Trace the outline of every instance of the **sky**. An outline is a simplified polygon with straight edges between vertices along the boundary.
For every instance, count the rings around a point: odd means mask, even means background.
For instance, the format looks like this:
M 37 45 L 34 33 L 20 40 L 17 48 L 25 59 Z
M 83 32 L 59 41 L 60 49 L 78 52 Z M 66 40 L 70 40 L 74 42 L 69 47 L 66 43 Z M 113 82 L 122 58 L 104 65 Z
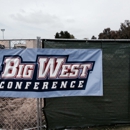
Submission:
M 44 38 L 54 39 L 55 33 L 57 32 L 64 31 L 68 31 L 69 33 L 74 35 L 76 39 L 82 39 L 86 38 L 90 39 L 93 35 L 97 37 L 103 30 L 104 29 L 110 27 L 112 31 L 113 30 L 119 30 L 120 26 L 120 24 L 124 22 L 126 20 L 130 20 L 130 0 L 0 0 L 0 29 L 5 29 L 4 34 L 4 39 L 36 39 L 37 36 Z M 1 30 L 0 35 L 0 39 L 3 39 L 3 34 Z

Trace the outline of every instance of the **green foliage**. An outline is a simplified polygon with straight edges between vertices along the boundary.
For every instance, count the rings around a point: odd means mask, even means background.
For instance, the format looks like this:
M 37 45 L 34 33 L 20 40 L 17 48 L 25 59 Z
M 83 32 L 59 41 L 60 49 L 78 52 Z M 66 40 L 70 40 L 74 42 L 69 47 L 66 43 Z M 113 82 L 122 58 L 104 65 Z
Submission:
M 103 30 L 103 32 L 98 35 L 98 39 L 130 39 L 130 21 L 129 20 L 125 20 L 124 23 L 121 23 L 120 28 L 118 31 L 111 30 L 110 28 L 107 28 Z
M 98 39 L 93 35 L 91 39 Z
M 55 39 L 56 38 L 69 39 L 74 39 L 75 37 L 67 31 L 61 31 L 59 34 L 58 31 L 55 35 Z
M 0 44 L 0 49 L 5 49 L 5 46 Z
M 60 38 L 59 35 L 58 31 L 55 36 L 55 38 Z

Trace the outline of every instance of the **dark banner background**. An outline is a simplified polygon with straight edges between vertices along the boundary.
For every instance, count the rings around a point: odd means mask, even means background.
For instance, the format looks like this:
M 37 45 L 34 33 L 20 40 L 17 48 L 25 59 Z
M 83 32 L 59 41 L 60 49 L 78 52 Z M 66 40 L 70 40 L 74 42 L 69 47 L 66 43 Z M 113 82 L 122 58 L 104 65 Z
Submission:
M 42 44 L 43 42 L 43 48 L 70 48 L 77 49 L 75 48 L 92 49 L 102 49 L 103 51 L 103 94 L 105 94 L 101 97 L 73 97 L 51 98 L 46 98 L 45 101 L 45 106 L 43 110 L 45 114 L 48 127 L 48 129 L 68 128 L 79 127 L 85 127 L 99 125 L 121 124 L 122 123 L 130 123 L 130 41 L 126 40 L 95 40 L 87 40 L 89 41 L 81 40 L 51 40 L 43 39 Z

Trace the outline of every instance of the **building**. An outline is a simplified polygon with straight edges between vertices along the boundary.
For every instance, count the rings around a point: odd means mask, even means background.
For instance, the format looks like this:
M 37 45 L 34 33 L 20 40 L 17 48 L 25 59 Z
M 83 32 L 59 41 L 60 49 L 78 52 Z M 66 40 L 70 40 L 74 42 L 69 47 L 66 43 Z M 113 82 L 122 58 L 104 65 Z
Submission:
M 36 38 L 38 39 L 14 39 L 4 40 L 0 40 L 0 48 L 2 49 L 3 46 L 3 49 L 11 49 L 22 48 L 26 49 L 24 48 L 41 48 L 41 43 L 42 45 L 40 38 Z

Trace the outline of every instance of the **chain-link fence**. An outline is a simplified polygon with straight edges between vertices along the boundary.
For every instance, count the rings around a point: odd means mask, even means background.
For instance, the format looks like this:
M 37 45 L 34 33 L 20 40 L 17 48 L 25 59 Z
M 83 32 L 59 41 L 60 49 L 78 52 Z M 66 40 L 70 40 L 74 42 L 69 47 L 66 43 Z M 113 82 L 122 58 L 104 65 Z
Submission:
M 45 123 L 44 116 L 42 112 L 42 109 L 44 105 L 43 100 L 43 99 L 25 98 L 0 98 L 0 130 L 43 130 L 44 124 Z M 36 38 L 38 39 L 28 39 L 24 40 L 20 39 L 4 40 L 0 40 L 0 49 L 6 49 L 25 48 L 35 48 L 40 47 L 40 38 Z
M 48 128 L 55 128 L 58 126 L 69 126 L 71 127 L 75 125 L 75 121 L 77 124 L 77 126 L 81 125 L 85 127 L 90 125 L 94 126 L 96 124 L 101 125 L 113 123 L 115 124 L 120 123 L 130 123 L 130 101 L 129 95 L 130 95 L 129 91 L 130 79 L 129 80 L 130 74 L 130 41 L 104 41 L 106 42 L 98 41 L 76 41 L 70 42 L 61 41 L 63 42 L 57 41 L 58 42 L 53 41 L 49 41 L 43 42 L 45 48 L 84 48 L 88 49 L 88 48 L 92 49 L 101 48 L 103 51 L 103 61 L 104 93 L 104 97 L 78 97 L 54 98 L 46 99 L 46 105 L 44 111 L 48 120 Z M 0 98 L 0 130 L 42 130 L 44 127 L 44 116 L 42 112 L 43 105 L 43 99 L 18 98 Z
M 41 103 L 40 102 L 38 103 L 37 99 L 31 98 L 0 98 L 0 130 L 2 129 L 7 130 L 25 130 L 23 129 L 30 130 L 39 130 L 41 125 L 42 126 L 43 126 L 44 116 L 41 110 L 43 106 L 43 101 L 42 99 L 41 107 L 37 106 Z

